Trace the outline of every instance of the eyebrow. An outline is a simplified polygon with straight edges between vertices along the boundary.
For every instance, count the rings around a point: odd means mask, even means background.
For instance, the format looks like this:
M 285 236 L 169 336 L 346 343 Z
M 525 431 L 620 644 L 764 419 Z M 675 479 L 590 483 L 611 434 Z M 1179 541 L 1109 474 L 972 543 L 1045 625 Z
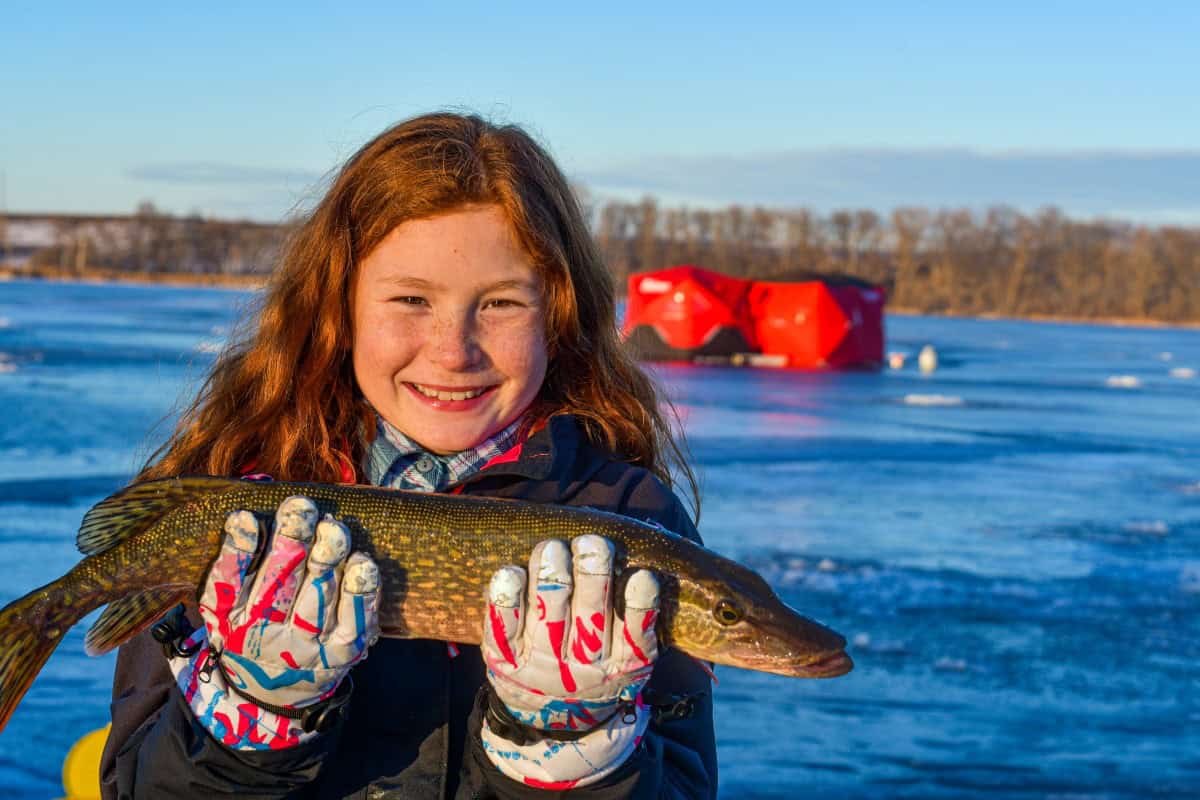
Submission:
M 384 283 L 395 286 L 426 291 L 435 291 L 444 288 L 441 284 L 416 277 L 399 276 L 385 279 Z M 536 283 L 517 279 L 508 279 L 481 286 L 481 293 L 510 290 L 524 290 L 536 292 Z

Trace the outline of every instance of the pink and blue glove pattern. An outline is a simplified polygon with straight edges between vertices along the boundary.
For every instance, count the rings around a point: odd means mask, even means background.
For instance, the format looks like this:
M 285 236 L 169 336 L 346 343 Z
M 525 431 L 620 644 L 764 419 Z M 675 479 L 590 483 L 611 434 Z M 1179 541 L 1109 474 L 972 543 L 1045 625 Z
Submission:
M 586 535 L 572 539 L 570 549 L 560 540 L 541 541 L 533 550 L 528 569 L 535 581 L 527 586 L 527 571 L 515 566 L 504 566 L 493 575 L 489 587 L 482 649 L 493 691 L 516 720 L 537 730 L 567 729 L 585 734 L 571 742 L 545 738 L 526 744 L 515 744 L 491 729 L 485 720 L 482 732 L 484 750 L 494 765 L 510 778 L 532 786 L 561 790 L 596 782 L 618 768 L 636 750 L 649 722 L 649 713 L 639 694 L 652 672 L 659 648 L 654 626 L 658 615 L 659 585 L 653 573 L 641 569 L 630 575 L 624 589 L 625 617 L 615 615 L 613 605 L 613 544 L 601 536 Z
M 184 646 L 201 645 L 192 657 L 170 660 L 179 686 L 194 715 L 216 739 L 232 749 L 279 749 L 294 746 L 318 734 L 304 731 L 298 719 L 270 711 L 256 703 L 297 711 L 332 696 L 351 668 L 366 657 L 368 648 L 378 637 L 379 572 L 374 562 L 362 553 L 350 553 L 351 537 L 344 525 L 328 515 L 322 520 L 314 503 L 305 497 L 290 497 L 277 508 L 274 531 L 257 572 L 248 572 L 261 534 L 257 519 L 247 511 L 233 512 L 225 522 L 225 538 L 200 598 L 200 613 L 205 623 Z

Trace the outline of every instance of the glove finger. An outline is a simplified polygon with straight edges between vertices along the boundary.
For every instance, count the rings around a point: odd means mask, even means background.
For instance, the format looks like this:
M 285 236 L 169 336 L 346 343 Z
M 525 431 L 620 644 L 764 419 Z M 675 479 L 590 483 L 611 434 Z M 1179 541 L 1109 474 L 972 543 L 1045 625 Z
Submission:
M 306 573 L 292 610 L 292 625 L 316 638 L 325 635 L 331 631 L 337 618 L 336 612 L 339 584 L 339 567 L 349 554 L 352 542 L 349 530 L 330 515 L 326 515 L 318 524 L 310 553 L 308 557 Z
M 302 578 L 302 566 L 307 556 L 309 544 L 313 538 L 318 515 L 316 504 L 306 497 L 292 496 L 283 501 L 276 512 L 274 530 L 246 602 L 245 610 L 239 616 L 238 627 L 251 626 L 264 622 L 283 622 L 290 611 Z
M 654 574 L 647 570 L 638 570 L 629 577 L 625 587 L 625 613 L 621 624 L 620 661 L 626 669 L 636 669 L 651 665 L 658 658 L 658 642 L 655 627 L 659 609 L 659 583 Z
M 612 608 L 611 595 L 614 548 L 608 539 L 595 535 L 584 535 L 573 538 L 571 544 L 574 584 L 572 595 L 569 652 L 573 661 L 582 664 L 596 663 L 608 657 L 610 650 L 609 634 L 611 627 Z
M 530 562 L 531 570 L 529 593 L 529 617 L 525 625 L 522 673 L 527 675 L 527 680 L 549 694 L 570 697 L 577 691 L 577 683 L 570 664 L 566 660 L 566 641 L 569 630 L 570 601 L 573 582 L 571 573 L 569 549 L 563 541 L 551 539 L 543 541 L 534 547 Z M 561 691 L 555 688 L 555 684 L 561 685 Z
M 562 665 L 566 652 L 566 636 L 572 586 L 569 551 L 564 541 L 551 539 L 540 542 L 533 549 L 530 561 L 530 575 L 534 576 L 529 585 L 530 617 L 525 627 L 525 652 L 532 655 L 534 648 L 551 655 Z
M 517 566 L 507 565 L 494 573 L 489 584 L 487 599 L 488 606 L 484 622 L 483 645 L 486 662 L 494 670 L 506 667 L 516 670 L 519 665 L 518 661 L 521 638 L 525 622 L 524 603 L 527 576 L 525 570 Z
M 328 645 L 321 650 L 321 656 L 326 666 L 336 667 L 349 665 L 362 658 L 368 649 L 379 637 L 378 611 L 381 579 L 377 565 L 368 555 L 355 551 L 347 559 L 341 587 L 336 620 L 328 638 Z
M 221 651 L 230 632 L 230 616 L 244 600 L 242 591 L 248 569 L 253 560 L 260 534 L 258 521 L 250 511 L 240 510 L 227 515 L 224 525 L 225 535 L 218 555 L 207 577 L 200 600 L 200 613 L 206 625 L 210 647 L 217 651 Z

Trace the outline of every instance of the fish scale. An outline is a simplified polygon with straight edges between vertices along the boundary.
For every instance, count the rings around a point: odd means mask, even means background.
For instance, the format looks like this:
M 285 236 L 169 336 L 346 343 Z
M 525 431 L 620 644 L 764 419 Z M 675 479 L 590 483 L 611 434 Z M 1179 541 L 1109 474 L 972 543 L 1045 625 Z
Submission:
M 354 548 L 370 555 L 378 564 L 381 579 L 380 626 L 382 635 L 478 644 L 481 640 L 486 588 L 494 571 L 507 564 L 525 565 L 535 544 L 548 538 L 568 541 L 582 534 L 599 534 L 614 542 L 616 579 L 641 567 L 655 571 L 662 587 L 657 632 L 661 643 L 716 663 L 798 677 L 834 677 L 852 669 L 842 636 L 786 606 L 758 574 L 682 536 L 631 518 L 596 510 L 504 499 L 411 492 L 373 487 L 283 482 L 253 482 L 211 477 L 182 477 L 134 484 L 95 505 L 85 516 L 76 542 L 86 557 L 64 576 L 0 609 L 0 730 L 4 726 L 26 690 L 66 631 L 95 608 L 108 605 L 84 640 L 89 654 L 105 653 L 145 629 L 179 602 L 194 601 L 220 548 L 226 516 L 236 510 L 249 510 L 268 523 L 282 500 L 299 494 L 313 500 L 321 513 L 334 515 L 350 529 Z

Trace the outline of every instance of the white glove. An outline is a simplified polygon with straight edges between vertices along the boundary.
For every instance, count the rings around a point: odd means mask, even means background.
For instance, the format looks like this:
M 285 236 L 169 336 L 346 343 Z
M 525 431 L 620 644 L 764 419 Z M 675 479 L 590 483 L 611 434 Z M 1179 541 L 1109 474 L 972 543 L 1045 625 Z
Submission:
M 199 600 L 205 630 L 194 633 L 190 643 L 208 642 L 190 658 L 172 658 L 172 668 L 193 713 L 218 740 L 235 749 L 277 749 L 295 745 L 317 733 L 303 730 L 297 711 L 333 696 L 349 670 L 366 657 L 367 649 L 378 637 L 379 572 L 373 561 L 363 553 L 350 554 L 351 537 L 344 525 L 328 516 L 318 522 L 317 506 L 305 497 L 290 497 L 277 509 L 274 533 L 252 582 L 247 588 L 247 574 L 260 534 L 257 519 L 247 511 L 233 512 L 225 522 L 226 536 Z M 272 706 L 289 713 L 274 713 Z
M 538 731 L 569 731 L 573 739 L 565 742 L 549 734 L 522 745 L 503 736 L 485 719 L 482 732 L 484 748 L 492 762 L 509 777 L 530 785 L 561 789 L 595 782 L 616 769 L 634 752 L 649 722 L 649 713 L 640 700 L 640 690 L 650 676 L 659 651 L 654 625 L 658 614 L 658 581 L 650 571 L 639 570 L 630 575 L 625 587 L 625 618 L 613 612 L 613 546 L 607 539 L 592 534 L 573 538 L 570 553 L 563 541 L 547 540 L 534 547 L 528 572 L 536 576 L 536 583 L 527 587 L 527 572 L 516 566 L 504 566 L 493 575 L 489 588 L 482 650 L 494 692 L 514 720 Z M 528 619 L 524 609 L 535 609 Z

